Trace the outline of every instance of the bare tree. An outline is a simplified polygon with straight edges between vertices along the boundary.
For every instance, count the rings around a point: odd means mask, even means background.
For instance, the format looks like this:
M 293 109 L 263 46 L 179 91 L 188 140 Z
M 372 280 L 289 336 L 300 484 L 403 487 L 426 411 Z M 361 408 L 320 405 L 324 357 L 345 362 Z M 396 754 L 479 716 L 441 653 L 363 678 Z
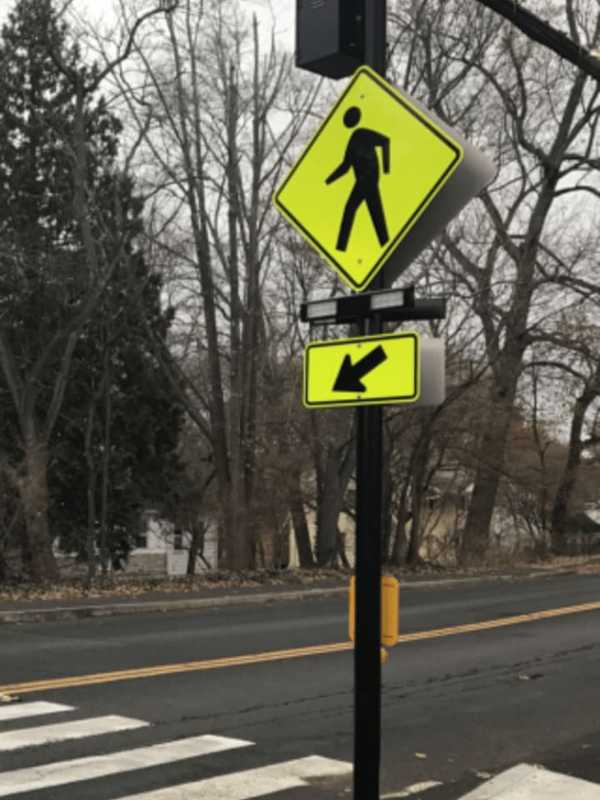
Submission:
M 315 87 L 294 84 L 288 57 L 279 54 L 272 39 L 264 52 L 256 18 L 250 27 L 223 5 L 207 11 L 191 0 L 184 0 L 175 12 L 167 15 L 162 27 L 136 49 L 136 70 L 121 69 L 118 83 L 133 122 L 144 142 L 145 163 L 139 163 L 150 193 L 155 193 L 155 208 L 162 207 L 156 241 L 163 255 L 174 255 L 178 266 L 173 285 L 182 337 L 171 352 L 163 350 L 162 357 L 167 374 L 180 376 L 187 382 L 182 397 L 190 415 L 209 444 L 213 454 L 222 530 L 221 551 L 223 564 L 238 569 L 252 566 L 257 542 L 255 523 L 258 423 L 264 365 L 264 293 L 272 268 L 275 236 L 280 225 L 271 208 L 270 198 L 289 157 L 289 151 L 314 102 Z M 186 353 L 186 369 L 179 369 L 176 357 Z M 123 24 L 127 24 L 128 8 L 121 3 Z
M 600 112 L 600 89 L 591 79 L 562 63 L 475 5 L 468 8 L 458 2 L 414 4 L 402 19 L 399 41 L 410 30 L 411 40 L 408 58 L 401 60 L 407 86 L 416 90 L 441 117 L 463 129 L 475 143 L 481 142 L 498 163 L 498 178 L 444 235 L 438 254 L 444 269 L 471 297 L 470 307 L 482 328 L 491 377 L 486 419 L 478 451 L 474 489 L 464 529 L 462 551 L 463 560 L 482 558 L 486 551 L 489 531 L 504 463 L 505 449 L 525 355 L 535 335 L 548 326 L 549 317 L 567 304 L 576 302 L 574 292 L 587 284 L 583 259 L 561 234 L 560 225 L 575 206 L 591 214 L 600 196 L 595 175 L 598 165 L 594 144 Z M 593 2 L 569 0 L 564 8 L 571 38 L 589 48 L 600 37 L 600 12 Z
M 579 309 L 579 314 L 574 311 L 563 317 L 562 324 L 544 338 L 542 353 L 539 348 L 531 364 L 537 369 L 544 369 L 556 376 L 556 380 L 561 382 L 563 390 L 568 389 L 572 407 L 568 438 L 567 455 L 555 492 L 548 526 L 551 532 L 552 547 L 557 552 L 563 552 L 570 508 L 585 450 L 598 443 L 597 418 L 589 419 L 591 413 L 600 396 L 600 353 L 598 349 L 598 326 L 593 323 L 584 309 Z

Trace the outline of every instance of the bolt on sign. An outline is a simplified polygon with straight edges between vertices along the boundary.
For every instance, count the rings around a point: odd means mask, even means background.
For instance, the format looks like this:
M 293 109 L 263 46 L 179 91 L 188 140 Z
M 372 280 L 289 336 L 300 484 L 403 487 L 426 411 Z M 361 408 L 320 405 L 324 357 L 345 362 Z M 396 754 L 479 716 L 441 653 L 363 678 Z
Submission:
M 463 146 L 413 102 L 368 67 L 360 67 L 354 77 L 274 196 L 275 206 L 335 270 L 347 285 L 358 291 L 365 289 L 457 169 L 464 157 Z
M 380 404 L 412 403 L 419 399 L 420 381 L 419 334 L 411 332 L 312 342 L 305 347 L 303 404 L 309 408 L 354 406 Z

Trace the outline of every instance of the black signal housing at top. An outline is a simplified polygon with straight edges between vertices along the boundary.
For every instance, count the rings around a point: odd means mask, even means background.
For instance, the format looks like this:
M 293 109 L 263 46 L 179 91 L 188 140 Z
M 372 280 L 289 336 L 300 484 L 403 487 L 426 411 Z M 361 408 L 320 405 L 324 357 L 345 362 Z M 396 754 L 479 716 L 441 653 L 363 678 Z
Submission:
M 351 75 L 364 62 L 365 48 L 365 0 L 297 0 L 296 27 L 296 66 L 327 77 L 337 79 Z

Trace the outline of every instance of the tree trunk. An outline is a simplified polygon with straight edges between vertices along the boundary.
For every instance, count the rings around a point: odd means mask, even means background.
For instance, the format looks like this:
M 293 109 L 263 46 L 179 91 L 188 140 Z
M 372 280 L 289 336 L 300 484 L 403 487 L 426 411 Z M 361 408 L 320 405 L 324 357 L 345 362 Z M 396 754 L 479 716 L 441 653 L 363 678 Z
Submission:
M 405 550 L 407 548 L 406 525 L 410 518 L 410 514 L 408 510 L 407 503 L 408 491 L 410 483 L 410 475 L 407 475 L 403 485 L 400 500 L 397 506 L 396 517 L 395 535 L 390 556 L 390 563 L 395 566 L 401 566 Z
M 331 444 L 327 446 L 325 458 L 325 466 L 322 472 L 318 496 L 317 521 L 317 562 L 319 566 L 335 566 L 338 550 L 337 543 L 338 521 L 343 505 L 345 492 L 352 473 L 353 460 L 350 454 L 352 442 L 342 448 L 346 450 L 345 455 L 341 453 L 339 448 Z
M 25 523 L 25 533 L 27 541 L 27 550 L 30 556 L 30 576 L 33 582 L 56 581 L 60 577 L 51 542 L 48 524 L 48 486 L 47 477 L 48 453 L 46 444 L 31 439 L 25 446 L 24 462 L 25 474 L 19 478 L 18 489 L 22 504 Z
M 595 397 L 594 393 L 584 393 L 576 401 L 573 416 L 571 422 L 567 461 L 561 476 L 553 505 L 551 521 L 551 533 L 552 549 L 557 553 L 564 552 L 568 510 L 571 495 L 576 482 L 583 448 L 581 437 L 585 414 L 590 404 Z
M 339 457 L 337 449 L 332 445 L 328 445 L 325 457 L 325 468 L 322 473 L 317 502 L 317 564 L 321 567 L 333 567 L 337 556 L 337 542 L 338 520 L 342 506 L 345 487 L 341 484 L 339 468 Z
M 303 497 L 300 481 L 300 474 L 296 472 L 291 478 L 292 482 L 289 492 L 288 502 L 292 519 L 295 540 L 296 544 L 301 568 L 310 568 L 315 566 L 315 562 L 312 550 L 309 531 L 305 515 Z
M 337 554 L 337 526 L 341 505 L 337 481 L 328 483 L 320 494 L 317 515 L 317 544 L 316 551 L 317 564 L 321 567 L 334 566 Z
M 350 563 L 348 560 L 345 547 L 345 539 L 338 527 L 336 538 L 336 546 L 337 556 L 340 561 L 342 566 L 346 569 L 350 569 Z
M 238 571 L 250 569 L 254 566 L 255 544 L 249 530 L 248 510 L 246 503 L 243 466 L 241 464 L 238 472 L 232 475 L 229 498 L 229 507 L 226 511 L 230 527 L 229 534 L 229 549 L 226 560 L 226 567 Z
M 383 485 L 382 490 L 383 501 L 382 522 L 382 557 L 383 563 L 389 563 L 390 546 L 392 537 L 392 514 L 391 514 L 393 490 L 391 478 L 391 468 L 390 464 L 391 448 L 389 437 L 385 428 L 384 429 L 383 470 L 382 481 Z
M 299 558 L 299 564 L 300 568 L 307 569 L 314 567 L 316 565 L 312 550 L 309 531 L 306 520 L 304 509 L 299 507 L 295 501 L 291 507 L 292 520 L 295 540 Z
M 260 283 L 261 260 L 260 255 L 260 222 L 262 211 L 260 196 L 265 154 L 265 144 L 260 71 L 259 41 L 257 19 L 253 18 L 253 53 L 254 61 L 252 103 L 251 166 L 251 183 L 249 197 L 247 237 L 244 248 L 246 271 L 246 310 L 242 332 L 241 364 L 243 373 L 241 434 L 244 490 L 244 527 L 237 531 L 237 558 L 241 569 L 253 568 L 252 554 L 256 549 L 256 544 L 262 545 L 257 534 L 254 504 L 257 453 L 256 442 L 258 401 L 259 352 L 265 348 L 259 346 L 263 310 Z M 235 188 L 236 203 L 243 186 Z
M 425 472 L 427 462 L 429 437 L 427 436 L 417 445 L 418 450 L 413 462 L 412 488 L 411 509 L 412 522 L 406 557 L 406 564 L 412 567 L 416 565 L 419 560 L 419 550 L 421 539 L 421 526 L 423 499 L 423 491 Z
M 235 481 L 231 473 L 218 331 L 217 310 L 206 198 L 202 126 L 199 114 L 201 106 L 197 72 L 194 67 L 191 72 L 192 92 L 191 102 L 183 78 L 185 71 L 182 63 L 180 49 L 171 15 L 167 15 L 167 25 L 176 70 L 175 95 L 179 128 L 178 137 L 181 148 L 180 154 L 185 175 L 185 190 L 193 238 L 197 270 L 202 294 L 208 367 L 209 411 L 210 427 L 221 513 L 220 527 L 223 531 L 223 540 L 219 546 L 226 566 L 233 567 L 238 560 L 235 551 L 237 539 L 237 527 L 232 505 L 232 485 Z
M 186 573 L 188 577 L 193 577 L 196 573 L 196 563 L 199 556 L 207 568 L 210 566 L 204 557 L 204 548 L 206 529 L 206 524 L 202 521 L 198 522 L 193 522 L 191 526 L 191 541 L 188 556 L 188 560 Z
M 478 451 L 478 458 L 473 491 L 465 524 L 459 556 L 460 564 L 481 563 L 485 558 L 489 542 L 489 533 L 501 476 L 504 469 L 505 449 L 511 423 L 516 383 L 516 379 L 510 391 L 501 396 L 497 392 L 489 407 L 483 436 Z
M 246 353 L 242 346 L 242 326 L 244 318 L 244 309 L 240 296 L 240 266 L 238 232 L 240 212 L 237 191 L 237 171 L 239 167 L 237 128 L 239 123 L 238 92 L 235 76 L 235 65 L 230 63 L 225 101 L 225 115 L 227 135 L 227 164 L 226 168 L 228 207 L 228 270 L 231 314 L 229 325 L 231 354 L 230 359 L 230 396 L 228 406 L 228 419 L 229 469 L 230 483 L 225 502 L 230 508 L 222 510 L 228 522 L 225 566 L 234 569 L 243 569 L 249 566 L 252 559 L 251 544 L 248 540 L 243 481 L 245 452 L 244 448 L 245 422 L 244 414 L 245 404 Z
M 95 416 L 95 407 L 96 397 L 94 396 L 89 405 L 84 445 L 87 468 L 87 527 L 85 547 L 87 562 L 87 586 L 91 586 L 96 574 L 95 530 L 96 524 L 96 492 L 97 472 L 93 454 L 92 445 L 93 428 Z
M 108 501 L 110 476 L 109 469 L 110 463 L 112 417 L 112 403 L 111 388 L 112 384 L 111 371 L 110 350 L 105 347 L 104 356 L 104 409 L 103 432 L 102 471 L 100 523 L 100 552 L 102 575 L 106 576 L 108 569 L 109 554 L 108 531 Z
M 406 555 L 408 548 L 408 541 L 406 531 L 406 526 L 411 518 L 407 508 L 405 504 L 401 504 L 397 518 L 394 540 L 390 557 L 390 565 L 399 566 L 406 561 Z
M 31 569 L 32 557 L 31 550 L 26 528 L 23 529 L 23 534 L 20 540 L 20 546 L 21 568 L 22 574 L 29 576 L 31 575 Z

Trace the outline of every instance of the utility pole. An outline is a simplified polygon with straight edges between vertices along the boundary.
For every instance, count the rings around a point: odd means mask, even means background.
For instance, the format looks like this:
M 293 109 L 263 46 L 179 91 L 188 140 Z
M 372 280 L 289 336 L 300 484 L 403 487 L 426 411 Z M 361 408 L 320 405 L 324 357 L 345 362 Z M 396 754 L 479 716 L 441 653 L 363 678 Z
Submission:
M 572 40 L 563 32 L 555 28 L 537 16 L 516 0 L 478 0 L 478 2 L 510 21 L 516 27 L 531 39 L 543 45 L 571 63 L 590 76 L 600 82 L 600 58 L 595 50 L 591 52 L 578 42 Z
M 383 333 L 384 323 L 445 317 L 445 299 L 415 300 L 413 287 L 385 289 L 475 194 L 495 176 L 495 165 L 454 130 L 429 114 L 412 98 L 386 82 L 386 0 L 329 0 L 321 3 L 297 0 L 296 66 L 332 79 L 354 76 L 316 134 L 273 197 L 276 208 L 357 294 L 304 302 L 300 317 L 310 324 L 354 324 L 360 334 L 352 338 L 311 343 L 305 348 L 303 405 L 310 408 L 356 406 L 356 518 L 355 579 L 350 592 L 354 641 L 354 800 L 378 800 L 381 751 L 381 687 L 382 637 L 389 644 L 397 640 L 397 619 L 382 630 L 383 406 L 419 402 L 423 405 L 437 405 L 444 400 L 435 386 L 443 385 L 443 357 L 436 360 L 439 350 L 432 342 L 421 347 L 421 338 L 415 332 L 397 336 Z M 315 214 L 314 196 L 351 170 L 355 183 L 345 204 L 339 191 L 336 210 Z M 423 161 L 419 187 L 402 187 L 397 155 L 409 139 Z M 367 204 L 375 234 L 368 245 L 358 237 L 347 248 L 355 217 L 356 205 Z M 344 161 L 340 161 L 342 127 L 354 128 L 365 111 L 374 127 L 355 130 L 347 141 Z M 367 180 L 360 181 L 365 147 L 358 142 L 376 142 L 367 148 L 371 164 L 379 170 L 377 148 L 382 148 L 382 176 L 371 167 Z M 393 362 L 393 338 L 414 341 L 413 356 L 405 349 L 399 362 Z M 385 173 L 399 191 L 381 196 L 379 180 Z M 442 160 L 428 172 L 429 151 Z M 397 606 L 397 597 L 386 593 L 386 608 Z M 379 382 L 370 383 L 369 373 L 379 374 Z M 408 383 L 398 380 L 404 369 Z M 375 123 L 381 113 L 381 128 Z M 414 223 L 407 233 L 408 220 Z M 385 588 L 395 588 L 389 580 Z
M 381 405 L 356 408 L 356 541 L 355 545 L 356 605 L 354 673 L 355 699 L 354 722 L 354 800 L 379 800 L 379 779 L 381 748 L 381 601 L 382 523 L 383 411 Z M 367 0 L 364 4 L 365 63 L 384 78 L 386 65 L 386 0 Z M 361 335 L 375 335 L 383 331 L 383 323 L 380 315 L 375 315 L 361 322 Z M 373 289 L 385 289 L 383 272 L 373 282 Z

